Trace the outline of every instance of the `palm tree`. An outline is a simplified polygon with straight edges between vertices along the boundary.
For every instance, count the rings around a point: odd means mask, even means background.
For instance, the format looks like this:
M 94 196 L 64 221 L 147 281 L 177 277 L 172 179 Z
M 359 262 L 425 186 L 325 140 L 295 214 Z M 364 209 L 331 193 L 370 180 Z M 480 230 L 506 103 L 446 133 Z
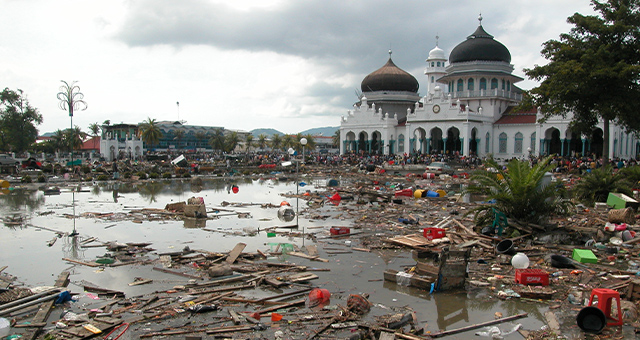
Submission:
M 111 124 L 110 120 L 106 120 L 103 122 L 103 126 L 104 125 L 110 126 Z
M 282 147 L 286 150 L 295 146 L 296 146 L 296 142 L 295 137 L 294 137 L 291 135 L 284 135 L 284 137 L 282 139 Z
M 197 131 L 195 134 L 195 139 L 196 137 L 198 147 L 202 146 L 201 145 L 201 142 L 207 139 L 207 134 L 203 131 Z
M 254 137 L 252 134 L 248 134 L 245 139 L 245 142 L 246 152 L 249 152 L 250 149 L 253 145 Z
M 261 149 L 265 149 L 267 145 L 267 136 L 264 134 L 260 134 L 258 137 L 258 147 Z
M 139 129 L 141 138 L 142 138 L 143 142 L 147 144 L 147 147 L 151 147 L 157 144 L 162 136 L 162 132 L 158 126 L 156 120 L 148 117 L 148 119 L 139 125 Z
M 239 142 L 239 138 L 237 132 L 233 131 L 227 135 L 225 139 L 225 151 L 229 153 L 234 151 Z
M 622 193 L 631 197 L 633 185 L 624 174 L 624 172 L 614 173 L 612 165 L 607 165 L 603 167 L 594 169 L 589 173 L 585 174 L 577 183 L 572 190 L 575 197 L 588 206 L 593 206 L 595 202 L 603 202 L 607 200 L 609 192 L 613 192 Z
M 214 151 L 222 151 L 224 150 L 225 142 L 224 130 L 221 128 L 216 128 L 213 133 L 209 140 L 209 143 Z
M 502 212 L 508 217 L 524 222 L 539 223 L 546 222 L 547 218 L 554 214 L 563 214 L 568 213 L 573 205 L 570 200 L 565 198 L 564 186 L 559 187 L 553 184 L 545 184 L 545 174 L 553 168 L 550 164 L 551 157 L 547 157 L 532 167 L 525 161 L 514 159 L 507 164 L 507 169 L 503 170 L 492 157 L 485 162 L 486 170 L 478 170 L 472 175 L 470 184 L 466 191 L 468 193 L 485 195 L 490 199 L 495 200 L 496 204 L 483 205 L 473 210 L 477 222 L 484 216 L 494 216 L 485 214 L 494 208 Z
M 271 140 L 271 147 L 273 150 L 277 150 L 281 148 L 282 144 L 282 139 L 280 135 L 278 134 L 273 134 Z
M 335 148 L 339 148 L 340 142 L 340 131 L 338 128 L 332 137 L 332 146 Z
M 64 149 L 69 146 L 69 143 L 65 144 L 65 134 L 66 133 L 59 129 L 55 131 L 55 132 L 51 139 L 55 148 L 58 152 Z
M 315 138 L 311 134 L 307 134 L 304 138 L 308 139 L 307 140 L 306 151 L 307 149 L 310 153 L 311 152 L 316 149 L 317 144 Z
M 84 138 L 88 135 L 87 134 L 81 131 L 81 129 L 77 126 L 76 126 L 72 129 L 66 129 L 65 132 L 65 137 L 66 141 L 64 142 L 68 145 L 71 145 L 74 150 L 80 149 L 82 147 Z
M 174 140 L 178 141 L 177 142 L 177 148 L 180 149 L 185 149 L 181 146 L 181 142 L 182 140 L 185 136 L 185 130 L 180 129 L 176 129 L 174 133 Z
M 98 123 L 97 122 L 89 125 L 88 128 L 91 133 L 91 134 L 93 137 L 93 148 L 96 149 L 96 145 L 98 133 L 100 132 L 100 127 Z

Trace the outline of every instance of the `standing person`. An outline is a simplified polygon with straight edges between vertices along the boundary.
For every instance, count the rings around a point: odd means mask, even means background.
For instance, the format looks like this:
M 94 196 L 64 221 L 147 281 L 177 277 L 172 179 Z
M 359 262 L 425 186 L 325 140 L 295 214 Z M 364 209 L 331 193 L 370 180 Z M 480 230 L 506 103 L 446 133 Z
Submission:
M 113 179 L 119 179 L 119 174 L 118 170 L 117 161 L 114 160 L 112 164 L 112 167 Z

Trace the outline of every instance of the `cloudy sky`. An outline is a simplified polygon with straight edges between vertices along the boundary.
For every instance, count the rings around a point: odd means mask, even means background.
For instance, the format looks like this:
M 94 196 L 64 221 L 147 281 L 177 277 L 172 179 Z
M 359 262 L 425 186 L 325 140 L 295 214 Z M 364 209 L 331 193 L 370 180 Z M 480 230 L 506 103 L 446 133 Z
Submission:
M 38 127 L 41 133 L 69 128 L 69 115 L 59 109 L 56 96 L 62 80 L 78 82 L 89 108 L 74 115 L 72 123 L 87 132 L 89 124 L 109 120 L 113 123 L 139 123 L 150 117 L 157 120 L 185 120 L 186 124 L 215 126 L 249 131 L 256 128 L 273 128 L 286 133 L 294 133 L 315 127 L 338 126 L 341 118 L 354 103 L 363 78 L 386 63 L 390 48 L 396 65 L 414 75 L 420 83 L 420 94 L 426 92 L 425 60 L 439 35 L 439 45 L 447 54 L 477 28 L 478 14 L 482 13 L 484 29 L 510 49 L 516 74 L 524 76 L 522 69 L 546 62 L 540 56 L 541 44 L 571 29 L 565 19 L 576 12 L 592 14 L 589 0 L 496 0 L 492 1 L 432 0 L 385 1 L 380 0 L 92 0 L 0 0 L 0 88 L 22 89 L 31 104 L 43 114 L 44 123 Z M 536 84 L 525 80 L 518 86 L 527 89 Z

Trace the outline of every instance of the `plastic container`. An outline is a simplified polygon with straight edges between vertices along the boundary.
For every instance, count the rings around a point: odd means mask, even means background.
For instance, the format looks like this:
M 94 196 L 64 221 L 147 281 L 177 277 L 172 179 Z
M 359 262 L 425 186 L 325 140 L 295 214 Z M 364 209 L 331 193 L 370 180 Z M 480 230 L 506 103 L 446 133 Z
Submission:
M 325 303 L 329 301 L 331 296 L 330 292 L 326 289 L 314 288 L 316 289 L 311 290 L 309 294 L 309 298 L 310 304 L 315 305 Z
M 426 172 L 422 174 L 423 179 L 435 179 L 435 173 L 426 173 Z
M 513 246 L 513 241 L 508 239 L 502 241 L 497 244 L 495 248 L 496 250 L 499 254 L 514 255 L 516 254 L 516 251 Z
M 422 198 L 426 191 L 421 189 L 417 189 L 419 190 L 415 190 L 414 194 L 414 198 Z
M 445 237 L 446 234 L 444 229 L 440 228 L 437 228 L 432 227 L 428 228 L 423 228 L 423 233 L 424 237 L 431 241 L 431 240 Z
M 350 228 L 348 227 L 331 227 L 330 229 L 330 233 L 333 235 L 341 235 L 350 234 Z
M 439 197 L 439 194 L 437 192 L 430 190 L 429 191 L 428 189 L 426 197 L 427 196 L 428 197 L 436 198 L 434 197 Z
M 584 331 L 597 334 L 601 332 L 605 327 L 607 322 L 606 317 L 603 311 L 596 307 L 589 306 L 582 309 L 578 314 L 576 318 L 578 326 Z
M 395 192 L 395 197 L 411 197 L 413 196 L 413 192 L 412 189 L 404 189 Z
M 526 254 L 519 252 L 518 253 L 512 257 L 512 258 L 511 262 L 514 268 L 519 269 L 527 269 L 530 263 L 529 259 Z
M 516 269 L 515 280 L 516 283 L 527 285 L 541 285 L 545 286 L 549 285 L 549 275 L 547 272 L 540 269 Z

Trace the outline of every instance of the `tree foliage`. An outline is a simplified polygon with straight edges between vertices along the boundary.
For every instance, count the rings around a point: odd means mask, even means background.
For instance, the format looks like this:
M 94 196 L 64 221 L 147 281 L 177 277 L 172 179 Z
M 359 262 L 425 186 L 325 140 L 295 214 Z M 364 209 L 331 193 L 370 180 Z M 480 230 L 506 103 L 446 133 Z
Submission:
M 15 91 L 5 88 L 0 94 L 0 149 L 6 151 L 22 152 L 28 149 L 32 143 L 36 141 L 38 133 L 36 126 L 42 123 L 43 119 L 42 115 L 35 108 L 31 106 L 25 97 L 22 90 Z
M 472 175 L 470 184 L 466 192 L 474 194 L 486 195 L 490 200 L 495 200 L 495 204 L 482 205 L 474 210 L 476 217 L 495 207 L 508 217 L 525 222 L 544 223 L 550 215 L 568 213 L 573 204 L 567 199 L 562 186 L 558 187 L 552 183 L 544 186 L 544 178 L 546 173 L 551 170 L 550 157 L 546 157 L 531 168 L 527 160 L 512 159 L 507 165 L 505 171 L 492 157 L 485 162 L 486 169 L 477 171 Z
M 603 167 L 594 169 L 591 172 L 584 175 L 582 177 L 572 189 L 574 196 L 583 203 L 589 206 L 593 206 L 595 202 L 605 202 L 610 192 L 622 193 L 627 195 L 632 196 L 631 188 L 633 187 L 632 183 L 628 181 L 625 172 L 614 173 L 612 166 L 608 165 Z
M 141 138 L 143 142 L 147 144 L 147 147 L 152 147 L 157 144 L 162 136 L 162 133 L 155 119 L 148 118 L 148 119 L 139 125 L 139 129 Z
M 541 53 L 550 63 L 525 70 L 525 74 L 532 79 L 541 82 L 539 86 L 530 90 L 527 97 L 533 105 L 540 107 L 546 119 L 555 115 L 567 116 L 570 111 L 573 115 L 572 128 L 587 135 L 598 123 L 599 119 L 604 120 L 604 158 L 608 158 L 609 142 L 609 124 L 614 121 L 630 130 L 640 131 L 640 120 L 636 118 L 636 103 L 640 98 L 640 56 L 637 52 L 640 48 L 640 0 L 613 0 L 601 1 L 591 0 L 592 6 L 599 15 L 584 15 L 576 13 L 566 20 L 574 26 L 569 33 L 560 34 L 560 40 L 550 40 L 544 43 Z

